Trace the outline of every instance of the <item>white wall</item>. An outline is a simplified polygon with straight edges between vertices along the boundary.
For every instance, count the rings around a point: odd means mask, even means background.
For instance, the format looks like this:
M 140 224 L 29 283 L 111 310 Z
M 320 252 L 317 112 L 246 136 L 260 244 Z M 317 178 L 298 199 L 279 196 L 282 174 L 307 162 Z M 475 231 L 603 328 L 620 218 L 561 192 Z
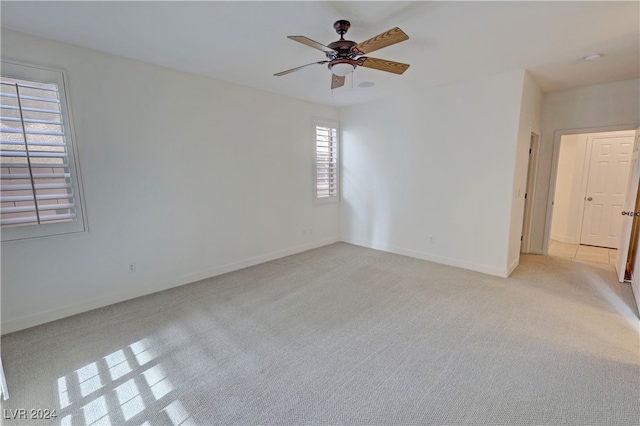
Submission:
M 392 98 L 370 104 L 342 109 L 340 114 L 343 137 L 343 198 L 341 206 L 341 234 L 344 241 L 501 276 L 507 276 L 515 160 L 517 154 L 520 116 L 525 72 L 521 70 L 441 87 L 398 94 Z
M 316 206 L 312 205 L 311 140 L 312 117 L 338 118 L 337 110 L 239 86 L 2 29 L 2 58 L 66 70 L 83 182 L 89 233 L 2 244 L 2 329 L 4 333 L 178 285 L 336 241 L 339 237 L 339 204 Z M 137 262 L 137 273 L 128 273 L 128 262 Z M 301 232 L 313 227 L 313 234 Z
M 581 185 L 581 172 L 583 171 L 584 155 L 579 158 L 579 139 L 580 135 L 564 135 L 561 140 L 558 162 L 551 231 L 551 239 L 561 242 L 575 244 L 579 243 L 579 224 L 577 220 L 578 214 L 578 206 L 574 204 L 574 193 L 579 193 Z M 586 147 L 586 136 L 582 142 Z
M 525 73 L 523 81 L 516 150 L 513 165 L 513 177 L 512 200 L 510 223 L 508 261 L 508 269 L 507 274 L 509 274 L 518 266 L 521 248 L 521 238 L 523 234 L 523 225 L 525 202 L 525 195 L 527 188 L 527 180 L 529 160 L 529 151 L 531 144 L 531 137 L 532 131 L 539 135 L 541 123 L 541 113 L 543 93 L 529 73 Z
M 621 126 L 630 129 L 636 127 L 640 121 L 640 79 L 629 80 L 585 87 L 564 91 L 545 94 L 543 102 L 542 117 L 542 129 L 535 195 L 533 202 L 531 245 L 531 252 L 544 253 L 545 226 L 547 218 L 547 212 L 554 151 L 554 143 L 556 132 L 574 129 L 583 129 L 587 132 L 597 130 L 621 130 Z

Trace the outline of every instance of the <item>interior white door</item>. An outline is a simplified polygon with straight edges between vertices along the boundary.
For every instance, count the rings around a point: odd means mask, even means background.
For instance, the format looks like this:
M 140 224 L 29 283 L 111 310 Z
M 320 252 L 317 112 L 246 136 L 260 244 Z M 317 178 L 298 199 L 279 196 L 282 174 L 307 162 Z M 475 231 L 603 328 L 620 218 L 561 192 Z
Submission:
M 630 162 L 630 171 L 628 180 L 627 191 L 623 207 L 623 211 L 633 211 L 635 207 L 638 187 L 640 184 L 640 163 L 639 159 L 640 153 L 640 127 L 636 130 L 635 141 L 633 147 L 632 156 Z M 619 282 L 624 282 L 625 271 L 629 249 L 633 219 L 627 215 L 621 217 L 619 236 L 619 240 L 617 246 L 616 271 L 617 270 Z M 640 300 L 640 293 L 637 288 L 637 283 L 634 292 L 637 301 Z M 636 276 L 636 281 L 640 273 L 640 269 Z
M 616 136 L 594 135 L 592 139 L 584 211 L 580 244 L 613 248 L 617 248 L 621 217 L 627 189 L 630 166 L 634 144 L 634 136 Z

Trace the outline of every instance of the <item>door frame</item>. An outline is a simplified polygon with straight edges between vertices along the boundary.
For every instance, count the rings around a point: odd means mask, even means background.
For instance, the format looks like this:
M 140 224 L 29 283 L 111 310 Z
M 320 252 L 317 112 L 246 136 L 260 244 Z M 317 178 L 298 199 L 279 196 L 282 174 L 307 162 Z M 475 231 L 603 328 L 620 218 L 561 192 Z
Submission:
M 633 267 L 634 272 L 632 276 L 631 282 L 632 290 L 638 311 L 640 313 L 640 253 L 636 251 L 634 262 L 634 269 Z
M 638 217 L 634 216 L 630 223 L 628 218 L 622 220 L 620 228 L 619 245 L 615 266 L 619 282 L 624 282 L 627 274 L 627 267 L 635 260 L 630 257 L 640 257 L 637 250 L 638 234 L 637 236 L 638 224 Z M 635 157 L 636 161 L 635 168 L 630 168 L 630 174 L 628 180 L 628 185 L 624 208 L 634 211 L 640 210 L 640 182 L 636 182 L 639 176 L 640 170 L 640 159 L 639 155 L 640 143 L 640 127 L 638 127 L 635 134 L 632 158 Z M 638 288 L 638 281 L 636 281 L 636 288 L 634 288 L 634 295 L 636 298 L 636 302 L 640 302 L 640 288 Z M 634 194 L 636 195 L 635 203 L 630 201 Z M 631 270 L 634 271 L 634 266 L 631 264 Z M 640 274 L 636 273 L 636 278 Z
M 530 132 L 530 151 L 528 161 L 527 179 L 525 185 L 525 197 L 526 197 L 523 216 L 522 240 L 520 253 L 531 253 L 531 241 L 533 205 L 533 201 L 535 198 L 535 193 L 537 177 L 537 170 L 539 157 L 540 139 L 540 131 L 531 129 Z
M 560 148 L 561 138 L 565 135 L 570 135 L 590 133 L 599 133 L 617 131 L 634 130 L 639 126 L 636 124 L 625 124 L 623 125 L 607 126 L 580 128 L 572 129 L 556 130 L 554 136 L 554 141 L 552 159 L 552 165 L 550 173 L 549 188 L 543 243 L 543 254 L 548 256 L 550 241 L 551 227 L 553 211 L 553 204 L 555 196 Z

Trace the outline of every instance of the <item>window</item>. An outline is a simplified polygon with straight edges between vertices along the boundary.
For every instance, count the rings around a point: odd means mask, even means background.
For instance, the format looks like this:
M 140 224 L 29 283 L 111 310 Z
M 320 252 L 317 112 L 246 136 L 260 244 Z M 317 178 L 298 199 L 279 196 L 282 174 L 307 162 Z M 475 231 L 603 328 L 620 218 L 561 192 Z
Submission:
M 62 72 L 2 61 L 1 71 L 0 110 L 0 218 L 2 241 L 14 240 L 84 231 L 84 220 L 81 207 L 79 187 L 64 80 Z
M 314 199 L 316 203 L 330 202 L 339 200 L 339 147 L 338 126 L 336 122 L 320 120 L 316 120 L 314 125 Z

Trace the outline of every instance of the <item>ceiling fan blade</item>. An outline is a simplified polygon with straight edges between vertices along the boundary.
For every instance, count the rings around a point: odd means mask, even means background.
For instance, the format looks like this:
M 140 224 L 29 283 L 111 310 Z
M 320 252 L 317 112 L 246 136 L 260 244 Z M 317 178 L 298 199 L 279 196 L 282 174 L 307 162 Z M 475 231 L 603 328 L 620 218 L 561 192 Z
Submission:
M 345 76 L 339 76 L 335 74 L 332 74 L 331 89 L 335 89 L 343 86 L 345 82 Z
M 398 74 L 402 74 L 411 66 L 408 64 L 402 63 L 386 60 L 369 57 L 363 57 L 358 59 L 358 65 L 365 67 L 393 73 Z
M 351 50 L 355 55 L 363 55 L 399 42 L 409 39 L 408 35 L 399 28 L 397 27 L 378 35 L 354 46 Z
M 324 64 L 330 61 L 319 61 L 321 62 L 316 62 L 308 64 L 298 67 L 284 71 L 274 74 L 274 76 L 280 76 L 288 74 L 299 70 L 308 66 L 320 64 Z
M 289 39 L 293 40 L 322 51 L 326 53 L 337 54 L 338 52 L 328 47 L 308 38 L 304 36 L 288 36 Z

